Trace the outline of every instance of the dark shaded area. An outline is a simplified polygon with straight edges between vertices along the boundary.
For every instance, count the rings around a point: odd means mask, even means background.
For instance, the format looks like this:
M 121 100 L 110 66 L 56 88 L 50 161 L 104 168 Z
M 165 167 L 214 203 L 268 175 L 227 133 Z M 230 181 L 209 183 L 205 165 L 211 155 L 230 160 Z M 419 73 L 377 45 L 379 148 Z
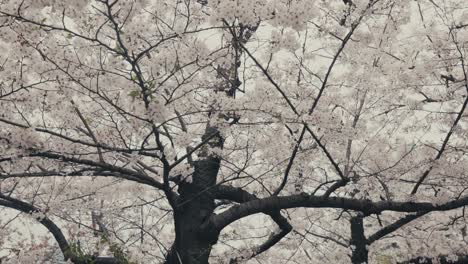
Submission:
M 399 264 L 448 264 L 468 264 L 468 256 L 459 256 L 458 260 L 454 261 L 450 260 L 445 256 L 441 256 L 438 260 L 434 260 L 431 258 L 425 257 L 421 257 L 415 258 L 405 262 L 399 262 Z

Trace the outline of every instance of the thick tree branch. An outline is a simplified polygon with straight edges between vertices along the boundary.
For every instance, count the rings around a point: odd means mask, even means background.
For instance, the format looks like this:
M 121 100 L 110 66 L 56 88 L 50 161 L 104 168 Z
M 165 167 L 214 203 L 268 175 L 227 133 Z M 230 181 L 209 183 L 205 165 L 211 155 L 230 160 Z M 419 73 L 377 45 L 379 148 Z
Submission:
M 444 256 L 440 256 L 436 258 L 426 257 L 417 257 L 407 261 L 402 262 L 398 262 L 398 264 L 418 264 L 422 263 L 427 264 L 467 264 L 468 262 L 468 256 L 458 256 L 458 260 L 450 260 L 448 257 Z
M 376 202 L 369 200 L 356 199 L 337 197 L 331 197 L 315 196 L 304 193 L 303 194 L 287 196 L 275 196 L 251 201 L 238 205 L 234 206 L 220 214 L 212 216 L 210 220 L 215 227 L 220 229 L 243 217 L 267 211 L 301 207 L 310 208 L 335 208 L 352 210 L 362 212 L 367 215 L 379 213 L 385 211 L 410 212 L 433 211 L 445 211 L 459 208 L 468 204 L 468 196 L 439 205 L 427 202 L 409 202 L 387 201 L 380 201 Z
M 429 213 L 429 211 L 422 211 L 415 214 L 408 215 L 383 228 L 373 234 L 367 239 L 366 243 L 369 245 L 387 235 L 397 230 L 403 226 Z
M 344 186 L 350 181 L 349 178 L 343 178 L 337 181 L 331 186 L 326 191 L 323 196 L 325 197 L 329 197 L 333 192 L 340 188 Z
M 281 215 L 280 210 L 274 211 L 267 211 L 263 212 L 271 217 L 273 221 L 277 224 L 281 231 L 277 233 L 273 233 L 266 241 L 257 247 L 255 251 L 250 257 L 250 259 L 266 251 L 278 243 L 283 238 L 292 230 L 292 226 L 286 218 Z M 242 189 L 229 186 L 220 185 L 215 188 L 215 197 L 218 199 L 224 199 L 234 201 L 239 203 L 243 203 L 259 199 L 254 195 Z M 237 259 L 232 259 L 230 263 L 237 263 Z

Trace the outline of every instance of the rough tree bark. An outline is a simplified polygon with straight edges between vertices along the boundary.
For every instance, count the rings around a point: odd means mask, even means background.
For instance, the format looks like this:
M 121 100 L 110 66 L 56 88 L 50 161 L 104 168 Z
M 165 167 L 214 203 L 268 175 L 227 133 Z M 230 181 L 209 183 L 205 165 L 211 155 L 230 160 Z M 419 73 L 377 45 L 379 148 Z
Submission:
M 361 214 L 352 217 L 350 221 L 351 231 L 351 239 L 350 243 L 352 247 L 352 254 L 351 259 L 353 264 L 359 264 L 368 263 L 368 257 L 367 240 L 364 233 L 363 218 L 365 217 Z
M 200 159 L 193 163 L 194 168 L 193 183 L 180 182 L 178 191 L 180 195 L 178 199 L 176 208 L 174 208 L 174 217 L 176 237 L 175 241 L 166 259 L 166 264 L 207 264 L 212 246 L 217 242 L 220 231 L 223 227 L 217 227 L 209 220 L 215 209 L 215 189 L 217 175 L 220 167 L 220 159 L 208 153 L 208 150 L 214 148 L 222 148 L 224 142 L 217 128 L 208 124 L 207 128 L 202 138 L 203 141 L 215 134 L 217 135 L 209 141 L 199 155 Z M 233 36 L 233 40 L 231 44 L 235 51 L 233 55 L 234 62 L 228 68 L 224 69 L 220 67 L 217 69 L 220 82 L 216 88 L 216 92 L 224 92 L 228 97 L 235 98 L 236 92 L 241 84 L 238 77 L 238 67 L 240 67 L 240 56 L 242 49 L 238 43 L 246 43 L 258 27 L 258 24 L 254 26 L 241 26 L 238 32 L 233 28 L 228 27 L 230 32 Z M 288 233 L 291 229 L 287 220 L 285 224 L 279 212 L 275 211 L 270 213 L 275 215 L 274 219 L 280 226 L 284 232 L 279 235 L 278 240 Z M 236 116 L 228 116 L 224 114 L 220 114 L 218 118 L 227 120 L 234 117 L 233 125 L 236 121 Z M 266 250 L 274 244 L 270 245 L 268 240 L 267 244 L 260 247 Z M 211 114 L 217 114 L 215 110 Z M 259 254 L 264 251 L 260 250 Z
M 217 176 L 220 166 L 220 159 L 215 156 L 207 154 L 205 149 L 200 155 L 204 157 L 193 163 L 194 171 L 191 182 L 180 181 L 178 191 L 180 195 L 177 200 L 177 204 L 174 210 L 175 232 L 176 235 L 175 240 L 166 260 L 166 264 L 208 264 L 208 261 L 212 246 L 217 242 L 219 234 L 218 230 L 205 223 L 213 213 L 215 208 L 215 203 L 214 188 Z M 208 148 L 218 147 L 222 147 L 222 138 L 218 135 L 211 140 L 208 144 Z M 203 140 L 218 132 L 216 128 L 208 126 L 204 135 Z

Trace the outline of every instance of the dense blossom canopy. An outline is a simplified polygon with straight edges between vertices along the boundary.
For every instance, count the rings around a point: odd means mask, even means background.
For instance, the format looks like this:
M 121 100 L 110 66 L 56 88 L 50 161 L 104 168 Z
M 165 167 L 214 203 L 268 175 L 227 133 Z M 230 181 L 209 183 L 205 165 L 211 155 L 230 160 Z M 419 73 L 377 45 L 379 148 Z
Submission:
M 185 264 L 230 263 L 407 263 L 413 259 L 453 262 L 468 256 L 468 243 L 465 208 L 468 203 L 468 111 L 468 3 L 463 0 L 156 0 L 0 0 L 0 241 L 0 263 L 150 263 Z

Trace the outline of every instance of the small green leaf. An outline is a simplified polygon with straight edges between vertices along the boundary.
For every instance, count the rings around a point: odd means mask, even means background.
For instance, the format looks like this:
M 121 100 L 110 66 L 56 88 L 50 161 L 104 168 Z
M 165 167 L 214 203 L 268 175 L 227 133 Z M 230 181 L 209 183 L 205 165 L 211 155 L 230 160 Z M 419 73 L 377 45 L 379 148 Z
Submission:
M 133 98 L 135 98 L 139 96 L 140 95 L 140 91 L 136 90 L 132 90 L 134 91 L 131 91 L 128 95 L 132 97 Z
M 155 87 L 156 86 L 154 81 L 150 81 L 149 83 L 148 81 L 148 85 L 150 89 L 154 89 Z

